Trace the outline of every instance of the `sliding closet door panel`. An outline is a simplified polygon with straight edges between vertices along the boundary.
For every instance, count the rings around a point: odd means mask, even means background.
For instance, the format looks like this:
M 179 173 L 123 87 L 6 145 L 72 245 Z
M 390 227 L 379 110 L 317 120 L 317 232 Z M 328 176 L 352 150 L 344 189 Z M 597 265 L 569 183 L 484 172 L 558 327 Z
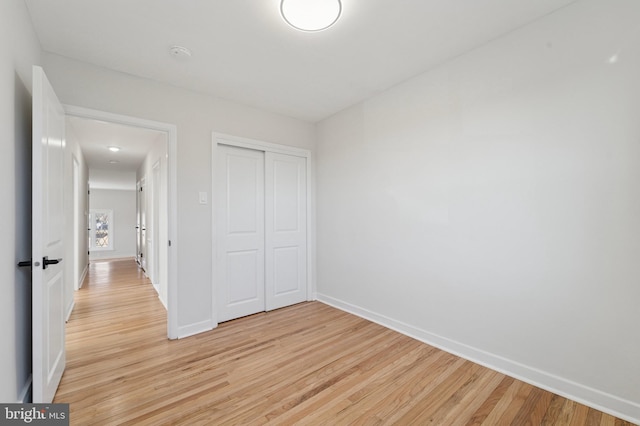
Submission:
M 217 265 L 216 278 L 218 322 L 224 321 L 248 315 L 265 310 L 265 278 L 264 179 L 264 152 L 219 145 L 218 150 L 216 172 L 216 195 Z
M 306 208 L 307 204 L 306 181 L 306 158 L 266 152 L 265 157 L 265 209 L 266 243 L 266 309 L 271 310 L 301 302 L 307 300 L 307 252 Z

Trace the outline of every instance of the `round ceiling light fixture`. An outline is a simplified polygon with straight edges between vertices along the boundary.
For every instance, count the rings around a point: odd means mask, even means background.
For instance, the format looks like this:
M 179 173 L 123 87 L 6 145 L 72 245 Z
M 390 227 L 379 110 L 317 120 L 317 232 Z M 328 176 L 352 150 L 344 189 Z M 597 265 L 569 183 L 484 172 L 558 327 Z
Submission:
M 299 30 L 310 32 L 320 31 L 328 28 L 334 24 L 340 17 L 342 9 L 341 0 L 281 0 L 280 7 L 280 11 L 283 18 L 289 25 Z
M 122 149 L 120 147 L 116 146 L 109 146 L 108 149 L 112 152 L 118 152 Z

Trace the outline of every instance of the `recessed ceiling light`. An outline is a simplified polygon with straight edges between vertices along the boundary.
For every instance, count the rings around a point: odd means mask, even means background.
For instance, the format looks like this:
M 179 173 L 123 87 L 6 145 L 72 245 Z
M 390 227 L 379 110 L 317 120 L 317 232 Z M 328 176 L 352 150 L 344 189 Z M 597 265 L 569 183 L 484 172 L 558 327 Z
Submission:
M 298 30 L 310 32 L 319 31 L 326 29 L 333 25 L 340 17 L 342 8 L 340 0 L 281 0 L 280 7 L 280 11 L 282 16 L 287 23 Z
M 111 160 L 110 159 L 109 164 L 117 164 L 120 162 L 117 160 Z
M 108 149 L 113 152 L 118 152 L 122 149 L 120 147 L 114 146 L 109 146 Z

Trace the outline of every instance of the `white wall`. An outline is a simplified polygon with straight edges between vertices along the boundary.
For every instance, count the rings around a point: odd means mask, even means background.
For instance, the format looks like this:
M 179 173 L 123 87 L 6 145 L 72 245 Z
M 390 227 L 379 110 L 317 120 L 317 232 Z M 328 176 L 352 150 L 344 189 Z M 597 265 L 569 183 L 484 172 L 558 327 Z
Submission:
M 178 315 L 179 334 L 184 335 L 208 329 L 212 324 L 211 288 L 212 280 L 210 267 L 212 258 L 211 223 L 211 204 L 204 205 L 198 204 L 198 192 L 203 191 L 211 195 L 211 132 L 214 131 L 309 149 L 314 149 L 315 139 L 315 126 L 305 122 L 208 96 L 78 62 L 54 55 L 44 54 L 44 68 L 62 103 L 173 124 L 177 126 L 178 235 L 176 241 L 180 250 L 178 254 Z
M 99 189 L 108 189 L 131 190 L 135 191 L 136 187 L 136 171 L 131 171 L 109 170 L 92 168 L 89 171 L 89 180 L 92 188 Z
M 65 247 L 64 268 L 65 292 L 64 296 L 67 315 L 70 315 L 74 302 L 74 294 L 76 285 L 79 289 L 81 283 L 75 283 L 76 272 L 73 268 L 78 267 L 77 275 L 78 280 L 82 280 L 89 262 L 87 243 L 88 181 L 88 170 L 86 162 L 78 142 L 78 138 L 72 127 L 67 125 L 66 132 L 64 186 L 65 184 L 64 200 L 66 221 L 65 226 L 65 236 L 67 243 Z M 78 163 L 78 192 L 74 195 L 78 198 L 79 218 L 79 223 L 74 224 L 73 164 L 74 158 Z M 77 263 L 73 261 L 76 252 L 74 244 L 79 246 L 78 252 L 79 258 Z M 77 241 L 73 241 L 77 235 Z
M 147 199 L 145 212 L 147 216 L 145 220 L 147 240 L 151 242 L 147 244 L 146 273 L 158 290 L 159 297 L 165 307 L 167 306 L 168 282 L 168 218 L 168 164 L 167 159 L 168 143 L 166 134 L 160 134 L 152 149 L 148 154 L 136 175 L 136 181 L 140 182 L 144 177 L 146 184 L 146 191 L 144 195 Z M 154 259 L 153 252 L 158 249 L 158 272 L 157 276 L 153 274 L 154 268 Z M 154 177 L 154 168 L 157 164 L 159 168 L 158 182 Z M 157 205 L 158 209 L 158 224 L 154 220 L 154 209 Z M 154 199 L 156 194 L 159 194 L 157 204 Z
M 0 351 L 0 402 L 12 403 L 22 401 L 30 383 L 31 365 L 31 275 L 28 268 L 17 269 L 17 262 L 31 258 L 31 97 L 32 65 L 40 62 L 40 47 L 34 32 L 23 0 L 5 0 L 0 3 L 0 183 L 0 197 L 3 201 L 0 206 L 0 238 L 3 242 L 0 246 L 0 321 L 2 328 Z
M 639 422 L 640 416 L 640 308 L 640 33 L 638 25 L 640 2 L 633 0 L 583 0 L 319 123 L 317 164 L 318 292 L 321 299 L 369 317 L 466 356 Z M 618 52 L 618 63 L 606 61 Z
M 136 190 L 117 190 L 95 189 L 91 188 L 89 200 L 91 210 L 99 210 L 108 209 L 113 211 L 112 223 L 110 223 L 110 228 L 113 238 L 113 250 L 98 250 L 94 248 L 90 248 L 90 260 L 122 258 L 130 257 L 134 259 L 136 250 L 136 244 L 135 240 L 136 232 L 135 228 L 136 224 Z M 92 223 L 89 228 L 95 229 L 95 225 Z

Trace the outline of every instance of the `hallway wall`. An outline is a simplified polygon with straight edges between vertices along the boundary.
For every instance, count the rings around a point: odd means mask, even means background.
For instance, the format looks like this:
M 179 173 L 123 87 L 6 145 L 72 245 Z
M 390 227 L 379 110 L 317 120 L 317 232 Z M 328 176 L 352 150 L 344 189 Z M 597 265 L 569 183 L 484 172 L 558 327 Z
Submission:
M 168 201 L 167 197 L 168 189 L 168 165 L 167 158 L 168 142 L 165 134 L 160 134 L 156 142 L 136 174 L 136 181 L 140 182 L 144 177 L 147 190 L 145 196 L 147 201 L 146 216 L 147 239 L 151 244 L 147 244 L 147 266 L 146 273 L 158 290 L 160 299 L 166 308 L 168 301 L 168 231 Z M 155 266 L 153 253 L 154 247 L 158 250 L 158 263 L 157 267 L 158 275 L 154 275 Z M 158 173 L 159 182 L 154 179 L 154 165 L 159 166 Z M 154 207 L 158 207 L 158 223 L 154 223 Z M 158 199 L 154 200 L 155 194 L 159 195 Z
M 65 236 L 67 243 L 65 249 L 65 258 L 70 260 L 64 262 L 65 286 L 65 308 L 68 316 L 73 306 L 76 284 L 79 288 L 81 283 L 74 283 L 76 274 L 80 282 L 89 263 L 87 236 L 88 190 L 88 168 L 73 127 L 67 125 L 66 132 L 65 163 L 65 184 L 64 200 L 66 221 L 65 226 Z M 78 163 L 79 174 L 78 179 L 78 191 L 75 195 L 78 199 L 79 208 L 77 230 L 74 230 L 74 225 L 73 162 L 75 158 Z M 74 245 L 78 245 L 78 271 L 74 271 L 75 262 L 71 261 L 76 253 Z M 78 238 L 74 241 L 76 233 Z

